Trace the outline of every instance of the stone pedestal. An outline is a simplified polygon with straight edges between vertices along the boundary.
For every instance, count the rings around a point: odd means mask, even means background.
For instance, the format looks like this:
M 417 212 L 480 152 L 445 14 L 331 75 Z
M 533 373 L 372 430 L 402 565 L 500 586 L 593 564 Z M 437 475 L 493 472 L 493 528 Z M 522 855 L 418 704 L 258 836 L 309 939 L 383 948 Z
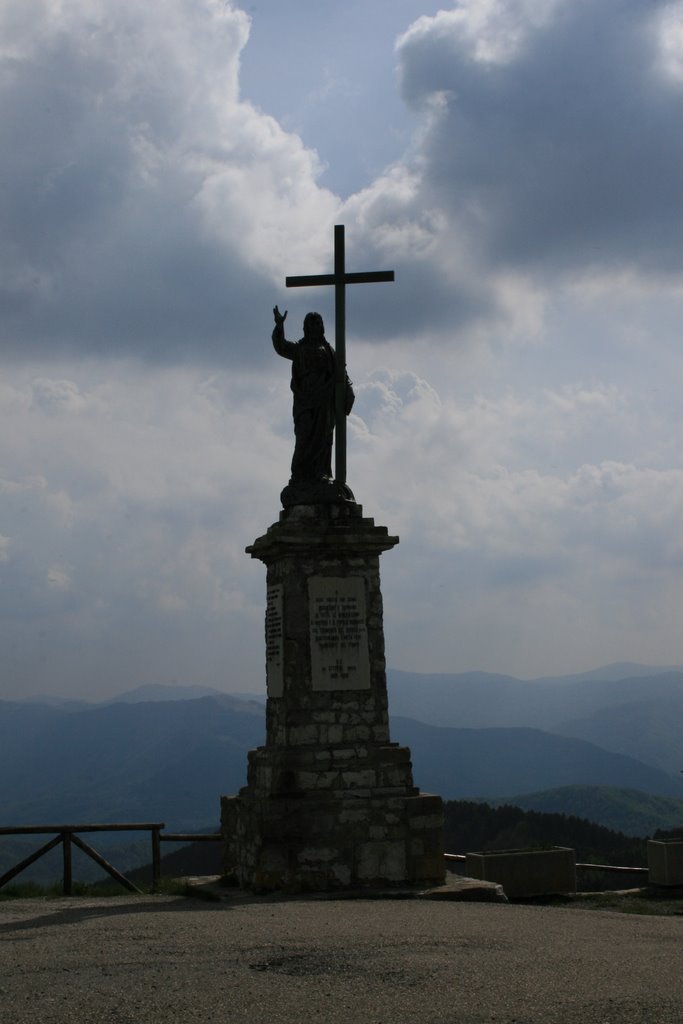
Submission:
M 235 871 L 241 885 L 254 889 L 320 890 L 440 882 L 444 876 L 442 803 L 440 797 L 422 794 L 413 784 L 409 749 L 390 742 L 378 556 L 399 541 L 362 514 L 361 506 L 349 501 L 330 504 L 296 505 L 284 510 L 278 523 L 246 550 L 267 565 L 266 655 L 267 675 L 266 745 L 249 752 L 247 784 L 236 797 L 222 797 L 222 825 L 226 846 L 226 867 Z

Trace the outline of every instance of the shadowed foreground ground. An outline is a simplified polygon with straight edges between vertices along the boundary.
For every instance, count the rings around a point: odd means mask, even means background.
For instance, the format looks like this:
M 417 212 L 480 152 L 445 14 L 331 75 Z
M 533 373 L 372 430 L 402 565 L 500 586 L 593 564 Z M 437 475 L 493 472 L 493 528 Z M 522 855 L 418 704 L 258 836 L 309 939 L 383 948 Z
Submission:
M 268 1024 L 321 1021 L 370 1024 L 406 1022 L 495 1022 L 499 1024 L 680 1024 L 683 1019 L 683 919 L 521 905 L 400 901 L 256 901 L 219 904 L 162 896 L 95 899 L 18 900 L 0 904 L 0 1020 L 1 1024 L 88 1022 L 107 1024 L 229 1021 Z

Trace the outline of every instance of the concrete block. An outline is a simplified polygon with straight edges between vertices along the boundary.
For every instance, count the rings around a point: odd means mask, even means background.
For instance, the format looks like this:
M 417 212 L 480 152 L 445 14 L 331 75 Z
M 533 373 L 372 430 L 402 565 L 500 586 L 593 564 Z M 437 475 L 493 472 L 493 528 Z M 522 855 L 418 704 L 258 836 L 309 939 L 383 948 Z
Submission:
M 576 892 L 576 868 L 575 851 L 569 848 L 556 847 L 549 849 L 529 849 L 483 852 L 466 854 L 465 872 L 469 877 L 500 883 L 509 898 Z
M 661 886 L 683 886 L 683 839 L 669 839 L 665 840 L 649 840 L 647 845 L 648 865 L 649 872 L 648 877 L 650 884 Z

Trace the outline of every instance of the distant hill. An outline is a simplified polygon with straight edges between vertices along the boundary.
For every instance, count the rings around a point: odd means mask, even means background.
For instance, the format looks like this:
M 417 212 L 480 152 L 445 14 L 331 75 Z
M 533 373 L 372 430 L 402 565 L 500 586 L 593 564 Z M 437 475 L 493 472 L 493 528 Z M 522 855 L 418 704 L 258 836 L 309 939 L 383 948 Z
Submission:
M 683 672 L 683 666 L 649 666 L 644 664 L 631 662 L 617 662 L 578 674 L 539 677 L 531 682 L 558 682 L 562 683 L 592 681 L 596 682 L 617 681 L 633 678 L 639 679 L 659 675 L 679 672 Z
M 513 727 L 531 727 L 551 730 L 555 725 L 635 702 L 650 702 L 671 699 L 683 694 L 683 670 L 649 670 L 645 675 L 620 678 L 593 678 L 609 672 L 606 668 L 597 673 L 526 681 L 511 676 L 476 672 L 456 674 L 426 674 L 389 670 L 388 677 L 390 707 L 393 714 L 414 718 L 435 725 L 450 725 L 463 728 Z
M 234 693 L 225 693 L 214 688 L 197 685 L 185 685 L 145 684 L 100 703 L 100 705 L 116 703 L 141 703 L 195 700 L 204 697 L 215 697 L 238 709 L 245 704 L 263 707 L 265 696 Z M 81 707 L 96 706 L 80 702 Z
M 416 782 L 423 790 L 440 793 L 445 799 L 458 799 L 495 793 L 500 798 L 572 785 L 626 787 L 668 797 L 683 798 L 683 783 L 680 779 L 624 755 L 611 753 L 585 741 L 554 735 L 535 729 L 468 729 L 440 728 L 404 718 L 392 718 L 392 738 L 411 747 Z
M 417 719 L 427 724 L 465 728 L 510 728 L 529 727 L 586 740 L 611 751 L 628 755 L 670 773 L 678 772 L 683 766 L 679 727 L 683 710 L 683 672 L 679 669 L 646 669 L 647 674 L 613 678 L 621 671 L 636 672 L 641 666 L 616 665 L 582 675 L 524 681 L 509 676 L 474 673 L 451 675 L 424 675 L 391 670 L 388 677 L 390 706 L 392 714 Z
M 136 703 L 166 701 L 189 700 L 210 696 L 215 697 L 222 696 L 221 692 L 214 688 L 191 684 L 186 685 L 144 684 L 114 697 L 102 703 Z
M 550 790 L 487 801 L 495 806 L 503 803 L 512 804 L 526 810 L 577 816 L 630 836 L 651 836 L 659 829 L 667 830 L 683 826 L 683 799 L 659 796 L 635 790 L 609 786 L 589 786 L 573 785 Z
M 227 696 L 211 696 L 198 699 L 93 705 L 85 709 L 0 701 L 0 822 L 7 824 L 165 820 L 167 828 L 188 830 L 218 823 L 220 795 L 236 792 L 246 781 L 247 751 L 265 741 L 264 707 Z M 426 791 L 436 792 L 448 799 L 493 795 L 504 798 L 569 786 L 608 786 L 633 789 L 666 797 L 683 797 L 683 780 L 622 754 L 612 753 L 585 741 L 528 728 L 465 729 L 433 727 L 408 718 L 392 718 L 392 739 L 411 746 L 416 784 Z
M 219 795 L 234 792 L 246 782 L 246 752 L 264 741 L 265 726 L 262 706 L 249 705 L 229 697 L 206 697 L 195 700 L 140 703 L 118 703 L 72 711 L 60 707 L 0 702 L 0 776 L 4 782 L 0 794 L 0 821 L 10 824 L 80 821 L 91 822 L 164 820 L 169 828 L 201 828 L 219 818 Z
M 91 702 L 81 699 L 77 699 L 65 698 L 60 696 L 47 694 L 38 694 L 29 696 L 17 701 L 17 703 L 32 704 L 39 704 L 60 707 L 71 710 L 83 709 L 91 706 Z
M 683 748 L 682 735 L 683 713 L 683 690 L 667 696 L 635 701 L 597 710 L 586 716 L 556 723 L 552 731 L 559 734 L 581 738 L 600 745 L 606 749 L 630 755 L 669 772 L 683 771 Z

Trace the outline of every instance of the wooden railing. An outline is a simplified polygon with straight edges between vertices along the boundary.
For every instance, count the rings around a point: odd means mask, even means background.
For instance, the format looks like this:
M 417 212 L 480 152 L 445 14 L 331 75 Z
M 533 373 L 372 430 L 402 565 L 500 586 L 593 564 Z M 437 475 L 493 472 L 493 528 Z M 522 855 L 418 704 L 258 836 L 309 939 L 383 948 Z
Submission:
M 60 825 L 0 826 L 0 835 L 40 835 L 53 834 L 53 838 L 0 877 L 0 888 L 61 843 L 63 850 L 63 895 L 71 895 L 73 886 L 72 861 L 72 846 L 74 845 L 94 861 L 121 885 L 131 892 L 141 894 L 141 890 L 76 833 L 139 831 L 149 831 L 151 835 L 152 859 L 152 892 L 158 892 L 161 870 L 161 860 L 160 845 L 162 841 L 171 842 L 219 841 L 223 838 L 218 834 L 162 833 L 165 823 L 161 822 L 146 823 L 123 823 Z

